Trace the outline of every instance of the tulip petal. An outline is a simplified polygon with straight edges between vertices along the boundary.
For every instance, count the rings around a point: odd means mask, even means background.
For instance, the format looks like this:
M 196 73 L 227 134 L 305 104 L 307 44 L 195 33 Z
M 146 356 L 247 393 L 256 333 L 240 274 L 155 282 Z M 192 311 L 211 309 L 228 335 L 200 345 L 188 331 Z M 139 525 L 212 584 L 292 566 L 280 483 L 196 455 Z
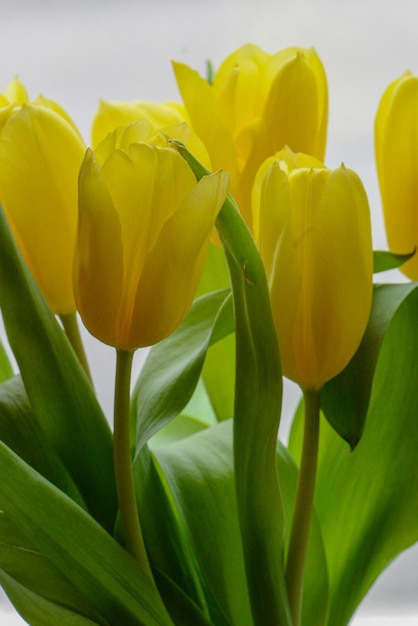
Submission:
M 253 191 L 253 214 L 254 218 L 253 227 L 255 240 L 261 252 L 268 277 L 272 274 L 276 247 L 284 226 L 284 221 L 289 212 L 289 205 L 290 201 L 288 180 L 286 174 L 282 169 L 279 161 L 272 156 L 260 168 L 255 181 Z
M 228 171 L 233 175 L 235 170 L 236 152 L 231 131 L 224 122 L 212 86 L 195 71 L 191 69 L 186 65 L 179 63 L 173 63 L 177 84 L 190 119 L 192 128 L 204 143 L 207 148 L 215 170 L 222 168 Z
M 318 82 L 317 64 L 312 68 L 304 52 L 300 50 L 295 50 L 294 54 L 289 58 L 273 80 L 266 103 L 264 115 L 272 143 L 270 152 L 274 152 L 287 145 L 295 152 L 304 152 L 323 160 L 325 145 L 325 128 L 327 119 L 326 100 L 327 91 L 325 76 L 320 76 L 320 86 Z
M 342 167 L 333 172 L 326 170 L 295 170 L 289 174 L 290 202 L 287 218 L 277 247 L 271 286 L 272 308 L 276 321 L 285 374 L 306 388 L 317 389 L 343 369 L 358 347 L 366 326 L 371 304 L 372 278 L 372 254 L 370 224 L 367 199 L 360 181 L 354 173 Z
M 415 139 L 418 135 L 418 77 L 407 74 L 392 83 L 386 91 L 381 101 L 376 119 L 375 130 L 376 159 L 380 189 L 382 198 L 389 249 L 396 253 L 407 253 L 414 250 L 418 243 L 418 213 L 417 209 L 418 187 L 417 165 L 418 161 L 418 143 Z M 402 267 L 402 271 L 411 279 L 418 279 L 418 257 L 416 255 Z
M 25 105 L 8 120 L 3 128 L 0 145 L 0 195 L 7 216 L 33 274 L 54 311 L 63 315 L 74 311 L 74 302 L 72 288 L 72 263 L 77 214 L 77 177 L 85 149 L 78 133 L 55 112 L 42 107 Z
M 74 130 L 79 136 L 81 139 L 81 135 L 77 127 L 72 119 L 62 107 L 54 101 L 44 97 L 45 96 L 39 95 L 33 103 L 36 106 L 42 106 L 53 111 L 54 111 L 70 125 L 72 126 Z
M 138 285 L 131 342 L 136 345 L 151 345 L 166 337 L 178 326 L 190 307 L 204 266 L 212 230 L 217 216 L 227 194 L 229 176 L 222 171 L 210 176 L 204 177 L 191 191 L 171 218 L 166 222 L 154 247 L 148 254 L 141 279 Z
M 79 225 L 74 267 L 74 291 L 78 310 L 86 326 L 95 337 L 110 345 L 117 345 L 118 337 L 117 322 L 122 294 L 123 278 L 123 253 L 120 221 L 100 170 L 92 152 L 88 149 L 80 170 L 79 185 Z
M 138 281 L 143 271 L 147 255 L 154 246 L 164 225 L 172 216 L 178 207 L 196 184 L 194 175 L 183 159 L 175 151 L 142 144 L 132 144 L 128 154 L 120 150 L 116 150 L 103 165 L 102 172 L 114 204 L 117 208 L 121 225 L 124 272 L 123 295 L 118 326 L 121 330 L 121 336 L 127 336 L 133 323 L 134 305 Z
M 14 77 L 8 85 L 5 90 L 4 95 L 10 103 L 16 106 L 20 106 L 24 104 L 29 102 L 29 98 L 28 93 L 25 87 L 21 82 L 18 77 Z
M 160 103 L 155 103 L 142 101 L 134 102 L 114 102 L 102 100 L 99 105 L 99 108 L 94 118 L 92 128 L 92 144 L 95 148 L 107 135 L 118 127 L 123 127 L 138 120 L 147 120 L 154 129 L 157 129 L 181 123 L 187 120 L 187 115 L 184 107 L 180 104 L 170 102 Z

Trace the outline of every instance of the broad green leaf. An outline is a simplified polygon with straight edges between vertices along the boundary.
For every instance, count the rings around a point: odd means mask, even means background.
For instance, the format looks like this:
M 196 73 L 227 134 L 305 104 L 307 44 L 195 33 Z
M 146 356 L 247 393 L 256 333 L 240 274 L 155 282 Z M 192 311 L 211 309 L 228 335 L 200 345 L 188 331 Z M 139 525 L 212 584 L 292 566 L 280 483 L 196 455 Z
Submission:
M 172 621 L 169 617 L 158 593 L 143 569 L 131 558 L 107 532 L 76 504 L 27 465 L 4 444 L 0 442 L 0 475 L 9 478 L 0 482 L 0 509 L 7 517 L 8 523 L 15 525 L 20 534 L 76 589 L 95 610 L 104 622 L 112 626 L 172 626 Z
M 231 334 L 222 340 L 213 345 L 207 353 L 202 372 L 202 377 L 213 408 L 219 421 L 232 418 L 234 407 L 235 373 L 235 334 Z
M 230 281 L 228 267 L 222 247 L 213 243 L 210 244 L 204 269 L 199 285 L 196 296 L 199 297 L 202 295 L 212 292 L 230 288 Z
M 416 470 L 416 451 L 418 447 L 418 324 L 418 291 L 415 284 L 381 286 L 374 296 L 396 310 L 388 323 L 379 354 L 374 376 L 371 397 L 363 435 L 356 449 L 350 453 L 348 447 L 323 420 L 315 503 L 326 550 L 329 573 L 331 601 L 328 626 L 345 626 L 372 584 L 387 565 L 400 553 L 418 540 L 418 474 Z M 296 454 L 300 444 L 300 426 L 296 420 L 289 445 Z
M 8 357 L 5 349 L 2 343 L 0 341 L 0 383 L 11 378 L 14 374 L 12 366 Z
M 416 251 L 415 250 L 411 253 L 407 254 L 397 254 L 386 251 L 373 251 L 373 272 L 378 273 L 400 267 L 414 255 Z
M 200 378 L 192 396 L 180 415 L 176 417 L 155 433 L 148 442 L 149 446 L 152 448 L 157 446 L 166 445 L 173 442 L 191 435 L 217 423 L 215 414 L 204 384 L 202 378 Z
M 169 423 L 152 437 L 149 443 L 150 448 L 159 447 L 169 444 L 192 435 L 208 427 L 207 423 L 186 414 L 181 414 Z
M 235 336 L 231 334 L 213 345 L 207 353 L 202 372 L 202 376 L 213 407 L 217 416 L 218 421 L 231 418 L 233 414 L 235 369 Z M 230 280 L 228 267 L 223 249 L 218 245 L 211 243 L 202 277 L 197 294 L 198 295 L 230 287 Z
M 182 603 L 182 610 L 184 617 L 188 614 L 188 623 L 192 624 L 197 611 L 203 620 L 208 620 L 213 614 L 217 615 L 216 606 L 204 580 L 194 552 L 191 540 L 165 477 L 154 455 L 150 455 L 146 445 L 135 459 L 134 469 L 137 497 L 143 533 L 149 559 L 154 570 L 171 581 L 184 595 Z M 166 601 L 167 610 L 174 616 L 178 607 L 170 605 L 173 599 L 171 591 Z M 167 586 L 163 583 L 161 593 L 167 592 Z M 215 621 L 216 626 L 222 626 L 223 622 Z
M 323 412 L 331 425 L 341 437 L 347 441 L 352 449 L 357 445 L 362 435 L 370 400 L 375 369 L 386 330 L 397 310 L 417 286 L 416 282 L 391 285 L 379 285 L 375 286 L 371 313 L 369 323 L 359 349 L 343 372 L 325 385 L 321 395 L 321 404 Z
M 157 584 L 166 606 L 170 608 L 170 614 L 176 626 L 212 626 L 212 623 L 191 603 L 189 598 L 185 595 L 183 591 L 161 572 L 155 570 L 154 574 Z
M 0 584 L 2 584 L 10 599 L 20 614 L 28 623 L 37 626 L 49 626 L 57 624 L 61 626 L 94 626 L 98 625 L 106 626 L 107 622 L 101 621 L 93 621 L 79 613 L 73 611 L 64 605 L 52 602 L 28 589 L 0 570 Z
M 188 416 L 193 417 L 203 422 L 207 425 L 213 425 L 217 423 L 217 421 L 215 413 L 205 385 L 202 378 L 200 378 L 197 384 L 192 397 L 184 408 L 182 414 Z
M 107 624 L 79 590 L 70 584 L 65 575 L 56 568 L 44 555 L 34 548 L 33 544 L 20 532 L 16 524 L 10 522 L 5 513 L 0 513 L 0 582 L 5 588 L 16 608 L 31 623 L 39 623 L 39 611 L 45 610 L 44 624 L 53 624 L 57 622 L 61 609 L 57 605 L 65 606 L 72 611 L 94 619 L 94 623 Z M 35 606 L 35 615 L 30 612 Z
M 17 249 L 2 211 L 0 211 L 0 304 L 10 345 L 16 358 L 32 409 L 49 443 L 55 450 L 73 479 L 94 517 L 110 530 L 113 526 L 117 509 L 113 464 L 112 436 L 107 422 L 97 402 L 90 384 L 61 328 L 51 312 Z
M 253 626 L 254 622 L 251 613 L 242 548 L 239 537 L 239 526 L 236 502 L 233 461 L 232 424 L 231 419 L 171 445 L 155 449 L 152 454 L 164 475 L 175 503 L 185 524 L 200 568 L 206 582 L 228 623 L 235 626 Z M 314 524 L 307 556 L 310 574 L 305 599 L 307 610 L 306 626 L 324 626 L 327 612 L 327 576 L 324 552 L 317 524 Z M 295 495 L 297 476 L 297 468 L 287 451 L 278 443 L 277 462 L 278 472 L 281 478 L 283 499 L 287 520 L 291 517 Z
M 4 443 L 30 465 L 79 504 L 85 508 L 84 502 L 71 477 L 62 462 L 48 442 L 31 408 L 20 377 L 17 376 L 0 384 L 0 440 Z
M 271 312 L 267 281 L 262 261 L 253 239 L 232 197 L 228 196 L 219 214 L 216 226 L 225 251 L 230 273 L 234 303 L 236 338 L 236 377 L 234 419 L 234 459 L 240 530 L 244 553 L 249 591 L 255 624 L 265 626 L 272 624 L 289 625 L 291 621 L 284 575 L 283 555 L 284 547 L 283 539 L 284 519 L 281 494 L 276 468 L 276 444 L 281 413 L 282 381 L 279 353 L 276 334 Z M 182 145 L 173 141 L 173 145 L 186 160 L 198 179 L 208 173 Z
M 253 626 L 238 524 L 233 468 L 231 421 L 219 424 L 200 433 L 169 446 L 154 449 L 153 453 L 173 495 L 174 501 L 188 530 L 188 535 L 201 570 L 209 588 L 229 623 L 239 626 Z
M 207 294 L 196 300 L 184 321 L 172 335 L 152 348 L 141 371 L 132 395 L 132 410 L 133 422 L 136 426 L 136 445 L 138 452 L 149 438 L 181 412 L 192 396 L 198 382 L 207 350 L 209 346 L 232 332 L 234 328 L 231 299 L 229 290 L 222 290 L 214 293 Z

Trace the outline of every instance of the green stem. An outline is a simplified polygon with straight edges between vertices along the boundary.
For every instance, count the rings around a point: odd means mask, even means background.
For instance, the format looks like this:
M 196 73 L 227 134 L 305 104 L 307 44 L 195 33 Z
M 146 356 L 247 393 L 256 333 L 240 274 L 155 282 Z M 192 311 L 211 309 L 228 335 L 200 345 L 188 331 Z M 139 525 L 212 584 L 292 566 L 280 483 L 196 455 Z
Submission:
M 92 379 L 87 359 L 78 326 L 76 313 L 72 313 L 65 315 L 59 315 L 60 319 L 67 337 L 69 340 L 78 359 L 91 383 L 92 383 Z
M 121 350 L 117 350 L 116 374 L 114 408 L 114 454 L 115 472 L 120 518 L 124 534 L 126 548 L 137 561 L 141 564 L 152 580 L 153 578 L 145 548 L 139 518 L 136 501 L 131 456 L 129 414 L 130 416 L 130 386 L 133 352 Z
M 305 419 L 303 445 L 301 462 L 297 487 L 296 499 L 293 517 L 286 569 L 286 580 L 288 591 L 290 607 L 294 626 L 300 626 L 304 570 L 312 510 L 313 508 L 315 481 L 318 453 L 320 406 L 320 391 L 306 390 L 304 394 L 304 401 Z

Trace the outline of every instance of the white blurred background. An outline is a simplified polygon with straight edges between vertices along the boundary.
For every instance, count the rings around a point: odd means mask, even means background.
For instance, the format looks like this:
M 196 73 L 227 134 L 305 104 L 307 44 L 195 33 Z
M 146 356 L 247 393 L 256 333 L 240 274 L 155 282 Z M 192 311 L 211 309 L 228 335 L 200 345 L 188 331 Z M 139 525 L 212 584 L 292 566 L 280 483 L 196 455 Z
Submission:
M 406 70 L 418 72 L 418 4 L 413 0 L 353 0 L 346 2 L 329 0 L 70 0 L 0 0 L 0 93 L 14 75 L 18 74 L 33 98 L 40 93 L 59 102 L 76 121 L 88 144 L 91 121 L 100 98 L 119 100 L 158 100 L 179 99 L 169 60 L 183 61 L 204 73 L 206 60 L 211 59 L 216 67 L 233 49 L 251 41 L 271 53 L 290 45 L 315 47 L 325 66 L 329 81 L 330 101 L 328 144 L 326 162 L 332 168 L 343 162 L 361 176 L 368 194 L 373 216 L 374 248 L 386 248 L 373 155 L 373 125 L 378 102 L 387 84 Z M 412 549 L 400 557 L 379 580 L 363 603 L 353 621 L 354 626 L 418 625 L 418 549 Z M 110 414 L 114 371 L 113 352 L 88 339 L 87 349 L 93 365 L 99 396 L 106 413 Z M 0 625 L 7 626 L 24 623 L 0 595 Z M 284 431 L 286 437 L 286 421 L 297 398 L 295 387 L 289 385 L 286 389 Z M 140 366 L 140 355 L 135 365 Z

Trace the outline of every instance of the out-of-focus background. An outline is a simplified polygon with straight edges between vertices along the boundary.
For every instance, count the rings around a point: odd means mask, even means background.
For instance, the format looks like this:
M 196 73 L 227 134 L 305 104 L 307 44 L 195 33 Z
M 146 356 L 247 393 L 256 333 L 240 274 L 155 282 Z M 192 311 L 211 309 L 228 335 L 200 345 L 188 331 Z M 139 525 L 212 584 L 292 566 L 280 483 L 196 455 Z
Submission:
M 17 73 L 33 98 L 40 93 L 60 103 L 74 119 L 88 144 L 91 121 L 100 98 L 118 100 L 159 100 L 179 99 L 170 61 L 179 59 L 203 73 L 208 59 L 218 66 L 225 56 L 244 43 L 252 42 L 271 53 L 291 45 L 315 48 L 323 61 L 329 81 L 330 109 L 326 164 L 334 169 L 342 162 L 360 175 L 368 193 L 373 221 L 374 248 L 386 248 L 374 162 L 373 131 L 374 119 L 379 100 L 387 85 L 407 69 L 418 73 L 418 4 L 413 0 L 352 0 L 348 2 L 332 0 L 0 0 L 0 93 Z M 379 580 L 363 603 L 353 621 L 354 626 L 418 625 L 418 550 L 413 548 L 399 558 Z M 113 352 L 87 337 L 87 348 L 96 378 L 95 382 L 101 402 L 107 414 L 111 412 L 114 363 Z M 290 384 L 286 388 L 282 437 L 286 437 L 290 415 L 299 395 L 296 388 Z M 4 596 L 0 595 L 0 625 L 7 626 L 24 623 L 13 611 Z M 138 355 L 135 368 L 140 368 L 142 356 Z

